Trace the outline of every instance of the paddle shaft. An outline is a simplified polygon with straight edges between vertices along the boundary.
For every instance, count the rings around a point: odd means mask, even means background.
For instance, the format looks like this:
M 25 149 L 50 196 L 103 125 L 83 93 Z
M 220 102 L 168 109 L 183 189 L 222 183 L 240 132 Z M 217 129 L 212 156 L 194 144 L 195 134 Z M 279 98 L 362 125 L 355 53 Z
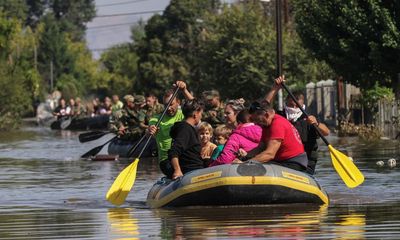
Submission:
M 106 195 L 106 199 L 110 202 L 115 205 L 119 205 L 123 204 L 127 196 L 134 184 L 136 178 L 137 166 L 140 158 L 148 144 L 152 135 L 147 134 L 142 137 L 141 141 L 147 136 L 148 136 L 147 140 L 138 157 L 127 167 L 119 174 L 112 185 L 108 191 Z M 168 103 L 160 117 L 157 122 L 155 126 L 158 128 L 166 112 L 175 98 L 179 90 L 178 86 L 174 93 L 171 97 Z
M 111 131 L 93 131 L 91 132 L 83 133 L 78 136 L 79 141 L 82 143 L 95 140 L 104 136 L 104 135 L 112 133 Z
M 305 116 L 308 117 L 310 116 L 307 113 L 299 103 L 296 98 L 292 93 L 287 87 L 284 83 L 281 83 L 281 86 L 286 90 L 289 95 L 300 109 Z M 330 144 L 327 140 L 323 135 L 315 124 L 313 124 L 313 126 L 319 135 L 326 145 L 330 145 Z
M 175 98 L 177 95 L 179 91 L 179 87 L 177 87 L 168 102 L 167 105 L 163 111 L 157 122 L 155 126 L 157 128 L 160 126 L 161 122 L 165 115 L 172 102 Z M 130 150 L 128 156 L 130 156 L 135 151 L 138 146 L 143 140 L 145 137 L 146 135 L 147 137 L 146 142 L 144 146 L 139 154 L 137 158 L 140 159 L 141 156 L 144 152 L 152 136 L 149 133 L 147 136 L 147 134 L 143 136 L 133 150 Z
M 107 144 L 113 140 L 117 138 L 116 136 L 112 138 L 107 141 L 103 144 L 92 149 L 81 156 L 81 158 L 85 158 L 96 155 L 99 151 L 100 152 L 103 147 Z
M 345 155 L 339 151 L 333 148 L 322 134 L 315 124 L 313 126 L 315 130 L 316 130 L 318 134 L 328 147 L 331 155 L 332 164 L 337 172 L 344 182 L 349 188 L 353 188 L 361 184 L 364 180 L 364 176 L 351 160 Z M 302 107 L 294 96 L 285 85 L 284 83 L 281 83 L 282 87 L 287 91 L 290 96 L 303 113 L 308 117 L 309 116 Z

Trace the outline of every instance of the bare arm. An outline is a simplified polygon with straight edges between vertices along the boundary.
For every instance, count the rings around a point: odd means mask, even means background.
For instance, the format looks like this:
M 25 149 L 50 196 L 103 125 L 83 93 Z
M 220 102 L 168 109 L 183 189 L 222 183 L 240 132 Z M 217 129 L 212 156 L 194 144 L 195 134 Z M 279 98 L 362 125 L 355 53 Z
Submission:
M 275 79 L 274 83 L 270 91 L 266 94 L 265 99 L 268 103 L 272 103 L 273 100 L 278 92 L 281 88 L 281 83 L 285 81 L 284 76 L 284 75 Z
M 253 160 L 255 160 L 259 162 L 264 163 L 268 162 L 274 159 L 276 154 L 280 147 L 282 141 L 280 140 L 272 139 L 274 140 L 269 140 L 267 146 L 266 150 L 265 150 L 254 157 Z
M 174 174 L 173 172 L 172 178 L 173 180 L 179 177 L 183 176 L 183 174 L 180 167 L 179 163 L 179 159 L 176 157 L 175 157 L 171 159 L 171 163 L 174 169 Z
M 183 81 L 178 81 L 174 84 L 181 89 L 183 94 L 185 98 L 185 99 L 189 100 L 193 100 L 194 98 L 192 94 L 188 91 L 186 83 Z
M 326 125 L 317 121 L 317 120 L 313 115 L 309 115 L 307 119 L 307 121 L 308 123 L 313 125 L 318 128 L 318 129 L 321 133 L 324 136 L 328 136 L 330 132 L 330 131 Z

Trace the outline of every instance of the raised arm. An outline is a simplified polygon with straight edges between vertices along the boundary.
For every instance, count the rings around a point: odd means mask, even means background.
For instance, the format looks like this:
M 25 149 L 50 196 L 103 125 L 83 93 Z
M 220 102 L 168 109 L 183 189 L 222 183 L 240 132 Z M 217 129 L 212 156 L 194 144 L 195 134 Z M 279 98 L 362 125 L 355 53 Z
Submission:
M 178 80 L 174 85 L 175 85 L 180 88 L 185 98 L 185 99 L 189 100 L 193 100 L 194 98 L 192 94 L 188 91 L 186 83 L 183 81 Z
M 282 75 L 274 80 L 274 83 L 270 91 L 266 94 L 265 99 L 267 102 L 272 103 L 276 95 L 281 88 L 281 83 L 286 81 L 285 80 L 284 75 Z

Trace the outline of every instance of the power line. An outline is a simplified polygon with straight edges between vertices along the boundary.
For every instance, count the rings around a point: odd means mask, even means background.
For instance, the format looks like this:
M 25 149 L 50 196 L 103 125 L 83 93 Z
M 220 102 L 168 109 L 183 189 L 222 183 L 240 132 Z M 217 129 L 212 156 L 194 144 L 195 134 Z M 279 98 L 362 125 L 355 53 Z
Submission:
M 163 10 L 153 10 L 149 11 L 136 12 L 126 13 L 115 14 L 103 15 L 99 15 L 94 18 L 112 17 L 120 16 L 133 15 L 147 14 L 152 13 L 157 13 L 165 11 Z
M 105 4 L 98 5 L 95 7 L 105 7 L 119 5 L 131 4 L 134 3 L 146 1 L 147 0 L 136 0 L 132 1 L 129 1 L 117 3 Z
M 103 28 L 114 27 L 118 26 L 131 25 L 136 23 L 139 21 L 134 21 L 136 22 L 130 22 L 117 24 L 107 25 L 102 25 L 90 27 L 87 27 L 87 30 L 96 29 Z

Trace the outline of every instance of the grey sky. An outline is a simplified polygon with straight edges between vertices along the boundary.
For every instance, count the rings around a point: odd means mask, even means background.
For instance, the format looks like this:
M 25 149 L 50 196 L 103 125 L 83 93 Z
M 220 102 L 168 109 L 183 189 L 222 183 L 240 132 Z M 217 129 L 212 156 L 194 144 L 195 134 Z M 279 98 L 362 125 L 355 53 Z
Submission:
M 103 17 L 97 17 L 87 25 L 86 38 L 89 49 L 91 49 L 95 58 L 99 58 L 102 51 L 116 44 L 122 43 L 130 41 L 130 28 L 133 24 L 141 19 L 146 20 L 151 17 L 154 13 L 144 13 L 144 14 Z M 97 16 L 142 12 L 146 12 L 158 10 L 164 10 L 171 0 L 96 0 Z M 232 2 L 235 0 L 225 0 L 224 2 Z M 113 26 L 106 26 L 108 25 L 115 25 Z
M 98 17 L 94 18 L 92 22 L 88 23 L 87 27 L 86 38 L 88 46 L 93 52 L 95 58 L 98 58 L 102 51 L 112 46 L 113 45 L 130 41 L 130 26 L 141 19 L 146 20 L 151 17 L 154 13 L 145 13 L 145 14 L 104 17 Z M 164 10 L 169 3 L 170 0 L 96 0 L 97 16 L 117 14 L 132 13 L 159 10 Z M 119 25 L 117 26 L 107 26 L 108 25 Z

